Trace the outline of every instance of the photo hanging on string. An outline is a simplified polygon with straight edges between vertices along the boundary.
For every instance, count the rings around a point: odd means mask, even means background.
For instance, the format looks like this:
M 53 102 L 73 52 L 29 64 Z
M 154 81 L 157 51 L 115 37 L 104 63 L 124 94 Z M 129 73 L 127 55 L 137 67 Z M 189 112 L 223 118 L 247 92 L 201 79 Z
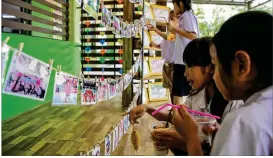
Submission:
M 6 69 L 6 65 L 8 60 L 10 48 L 9 49 L 8 45 L 4 44 L 1 49 L 1 75 L 2 81 L 1 85 L 4 81 Z
M 78 85 L 78 77 L 73 76 L 65 73 L 63 72 L 56 72 L 55 79 L 55 81 L 53 95 L 52 105 L 58 106 L 61 105 L 76 105 L 77 103 Z
M 98 85 L 97 98 L 97 102 L 102 102 L 100 101 L 108 100 L 109 85 L 106 81 L 104 82 L 100 82 L 99 87 Z
M 121 38 L 126 37 L 126 32 L 127 24 L 125 22 L 121 22 Z
M 114 16 L 113 17 L 113 25 L 114 29 L 113 33 L 116 34 L 120 34 L 121 29 L 120 24 L 120 19 L 118 17 Z
M 105 154 L 103 155 L 107 156 L 110 156 L 111 152 L 111 134 L 110 134 L 106 136 L 105 141 Z
M 109 99 L 111 99 L 116 96 L 117 92 L 117 88 L 116 85 L 117 85 L 116 81 L 113 81 L 109 83 Z
M 22 97 L 33 99 L 37 100 L 44 101 L 47 93 L 50 78 L 51 70 L 50 68 L 49 70 L 49 64 L 32 57 L 22 52 L 18 53 L 17 55 L 17 51 L 15 51 L 12 58 L 6 78 L 4 86 L 3 93 L 6 94 Z
M 81 95 L 81 105 L 85 105 L 96 104 L 97 100 L 97 87 L 88 88 L 84 87 L 82 90 Z

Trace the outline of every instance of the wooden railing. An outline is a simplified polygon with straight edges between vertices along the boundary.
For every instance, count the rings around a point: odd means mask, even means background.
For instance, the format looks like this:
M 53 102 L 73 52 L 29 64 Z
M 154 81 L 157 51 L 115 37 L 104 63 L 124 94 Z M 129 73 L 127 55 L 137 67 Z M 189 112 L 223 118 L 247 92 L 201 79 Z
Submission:
M 20 33 L 22 34 L 33 35 L 32 32 L 38 32 L 35 34 L 37 37 L 37 33 L 47 34 L 47 37 L 55 38 L 63 40 L 68 40 L 68 2 L 64 0 L 2 0 L 2 31 L 6 32 L 3 27 L 9 28 L 11 30 L 19 30 L 14 32 L 29 32 L 27 33 Z M 14 18 L 5 18 L 3 15 L 8 15 Z M 38 6 L 34 4 L 40 4 Z M 42 5 L 44 7 L 38 7 Z M 41 16 L 35 16 L 39 14 Z

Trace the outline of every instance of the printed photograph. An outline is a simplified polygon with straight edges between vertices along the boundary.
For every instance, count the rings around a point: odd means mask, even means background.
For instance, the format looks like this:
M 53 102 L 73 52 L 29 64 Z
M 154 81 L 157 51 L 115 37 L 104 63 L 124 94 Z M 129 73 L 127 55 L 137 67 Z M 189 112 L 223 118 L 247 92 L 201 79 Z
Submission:
M 119 128 L 120 127 L 116 126 L 113 133 L 113 152 L 115 150 L 118 144 L 119 140 Z
M 149 87 L 148 90 L 149 100 L 152 101 L 168 101 L 169 99 L 169 94 L 168 89 L 167 89 L 163 87 L 161 82 L 157 82 L 153 83 L 149 83 L 148 86 Z
M 111 152 L 111 134 L 110 134 L 106 136 L 105 141 L 105 156 L 110 156 Z
M 94 149 L 92 153 L 92 156 L 100 156 L 100 146 L 98 144 Z
M 108 99 L 109 84 L 107 82 L 103 83 L 101 82 L 98 87 L 97 96 L 97 102 L 100 102 Z
M 78 83 L 78 78 L 74 76 L 61 72 L 56 72 L 54 89 L 54 93 L 53 98 L 52 105 L 63 105 L 70 104 L 74 105 L 77 104 Z
M 17 56 L 17 53 L 14 53 L 6 78 L 4 86 L 3 93 L 32 99 L 44 101 L 46 95 L 50 77 L 51 71 L 50 69 L 49 71 L 49 64 L 41 61 L 30 56 L 22 52 Z
M 120 19 L 118 17 L 114 16 L 113 17 L 113 25 L 114 29 L 113 33 L 116 34 L 120 34 L 121 27 L 120 26 Z
M 116 81 L 113 81 L 109 83 L 109 99 L 110 99 L 116 96 L 117 92 Z
M 119 139 L 118 137 L 119 141 L 120 141 L 123 135 L 123 120 L 120 120 L 119 127 Z
M 84 88 L 82 89 L 81 98 L 81 105 L 85 105 L 96 104 L 97 100 L 97 91 L 96 87 L 92 87 L 94 88 Z
M 2 81 L 1 85 L 3 83 L 5 76 L 6 69 L 6 65 L 8 60 L 8 55 L 10 50 L 8 46 L 9 45 L 4 44 L 1 49 L 1 75 Z

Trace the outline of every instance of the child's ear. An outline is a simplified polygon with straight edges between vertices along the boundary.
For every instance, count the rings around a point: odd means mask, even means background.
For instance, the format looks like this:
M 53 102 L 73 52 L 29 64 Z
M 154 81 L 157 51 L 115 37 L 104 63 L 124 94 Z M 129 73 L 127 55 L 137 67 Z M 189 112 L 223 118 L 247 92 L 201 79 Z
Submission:
M 251 60 L 249 54 L 244 51 L 237 51 L 235 54 L 235 61 L 238 66 L 236 67 L 238 67 L 238 71 L 236 71 L 242 75 L 240 76 L 248 76 L 251 70 Z

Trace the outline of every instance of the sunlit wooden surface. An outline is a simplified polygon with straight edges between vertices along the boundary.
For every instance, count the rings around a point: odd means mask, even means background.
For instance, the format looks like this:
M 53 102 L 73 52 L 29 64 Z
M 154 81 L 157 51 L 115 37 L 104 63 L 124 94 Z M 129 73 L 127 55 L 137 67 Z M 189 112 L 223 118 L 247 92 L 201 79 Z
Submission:
M 35 155 L 39 156 L 44 155 L 80 155 L 81 153 L 85 153 L 93 148 L 94 144 L 103 139 L 111 128 L 116 126 L 122 118 L 121 114 L 123 114 L 125 110 L 121 104 L 121 96 L 119 96 L 107 101 L 101 102 L 95 105 L 87 106 L 52 107 L 50 102 L 40 106 L 37 108 L 10 120 L 2 122 L 2 155 Z M 141 138 L 141 144 L 139 152 L 138 150 L 138 155 L 153 155 L 152 144 L 148 130 L 149 122 L 153 120 L 153 118 L 147 114 L 140 121 L 140 126 L 136 127 L 140 134 Z M 131 127 L 121 140 L 118 147 L 111 155 L 135 155 L 130 142 L 130 137 Z M 156 106 L 161 105 L 165 102 L 155 102 L 150 104 Z M 104 141 L 101 145 L 101 152 L 104 156 Z

